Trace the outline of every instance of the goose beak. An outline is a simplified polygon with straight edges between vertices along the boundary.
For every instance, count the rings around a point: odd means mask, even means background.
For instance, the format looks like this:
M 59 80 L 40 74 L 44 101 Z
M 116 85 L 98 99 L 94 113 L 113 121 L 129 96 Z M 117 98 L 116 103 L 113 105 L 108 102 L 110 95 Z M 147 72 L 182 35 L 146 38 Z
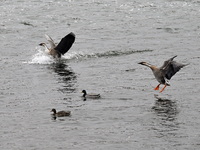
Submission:
M 45 44 L 43 43 L 38 44 L 41 46 L 42 46 Z
M 144 63 L 145 62 L 140 62 L 137 64 L 139 64 L 143 65 Z

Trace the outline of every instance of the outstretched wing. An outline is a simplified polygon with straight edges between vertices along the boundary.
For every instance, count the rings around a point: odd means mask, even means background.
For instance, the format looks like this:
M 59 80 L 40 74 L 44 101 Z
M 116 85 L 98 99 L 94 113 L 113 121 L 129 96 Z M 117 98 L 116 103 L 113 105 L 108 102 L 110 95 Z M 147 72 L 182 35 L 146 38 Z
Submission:
M 185 64 L 177 63 L 176 61 L 172 61 L 168 66 L 166 69 L 165 76 L 168 80 L 170 80 L 172 76 L 176 74 L 179 70 L 185 66 L 187 66 Z
M 173 75 L 174 75 L 182 68 L 188 64 L 182 64 L 172 60 L 176 57 L 178 56 L 175 56 L 169 59 L 170 60 L 165 61 L 162 67 L 159 68 L 161 69 L 165 76 L 165 79 L 166 77 L 169 81 L 171 79 Z
M 60 42 L 55 48 L 55 50 L 56 50 L 62 54 L 63 55 L 70 49 L 73 44 L 75 40 L 75 34 L 71 32 L 72 33 L 70 33 L 63 38 L 62 38 Z
M 173 61 L 174 58 L 178 56 L 177 55 L 165 61 L 164 63 L 160 68 L 160 69 L 165 70 L 166 66 L 167 68 L 168 66 L 169 65 L 171 61 Z
M 56 46 L 52 38 L 49 36 L 45 34 L 46 39 L 47 39 L 51 46 L 51 49 L 55 48 Z
M 182 68 L 187 65 L 179 63 L 178 64 L 175 60 L 174 62 L 173 59 L 178 56 L 175 56 L 169 59 L 170 60 L 165 61 L 162 67 L 160 67 L 160 69 L 168 80 L 170 80 L 172 77 L 174 75 Z

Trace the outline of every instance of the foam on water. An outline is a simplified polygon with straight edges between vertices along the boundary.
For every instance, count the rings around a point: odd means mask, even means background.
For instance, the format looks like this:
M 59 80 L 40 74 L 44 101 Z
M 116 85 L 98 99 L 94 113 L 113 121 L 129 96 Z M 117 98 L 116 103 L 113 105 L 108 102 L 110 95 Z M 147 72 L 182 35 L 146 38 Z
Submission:
M 37 53 L 32 56 L 30 61 L 24 63 L 35 64 L 50 64 L 55 63 L 59 60 L 52 57 L 52 56 L 47 53 L 48 52 L 40 49 L 37 49 Z M 61 57 L 61 59 L 69 60 L 72 59 L 78 59 L 85 56 L 87 54 L 85 54 L 81 52 L 70 52 L 66 54 Z
M 31 57 L 29 61 L 23 63 L 36 64 L 50 64 L 55 63 L 59 60 L 58 59 L 54 59 L 51 55 L 49 55 L 47 50 L 42 50 L 44 49 L 38 48 L 36 46 L 36 54 L 35 54 Z M 61 58 L 63 61 L 63 59 L 67 60 L 74 59 L 78 59 L 82 58 L 87 57 L 87 54 L 86 54 L 82 52 L 68 52 L 68 53 L 62 56 Z
M 55 62 L 55 58 L 54 60 L 52 56 L 51 58 L 51 56 L 47 54 L 47 52 L 41 49 L 35 48 L 37 49 L 37 53 L 32 56 L 31 60 L 26 63 L 33 64 L 51 64 Z

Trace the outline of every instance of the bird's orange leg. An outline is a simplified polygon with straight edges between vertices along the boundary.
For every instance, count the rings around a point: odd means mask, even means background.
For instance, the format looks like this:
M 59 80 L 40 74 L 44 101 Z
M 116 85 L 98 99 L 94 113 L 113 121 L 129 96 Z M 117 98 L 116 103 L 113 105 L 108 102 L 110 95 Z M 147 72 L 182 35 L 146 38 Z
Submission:
M 163 88 L 161 89 L 160 93 L 165 89 L 167 85 L 165 84 Z
M 159 90 L 159 88 L 160 84 L 158 84 L 156 88 L 153 89 L 155 90 Z

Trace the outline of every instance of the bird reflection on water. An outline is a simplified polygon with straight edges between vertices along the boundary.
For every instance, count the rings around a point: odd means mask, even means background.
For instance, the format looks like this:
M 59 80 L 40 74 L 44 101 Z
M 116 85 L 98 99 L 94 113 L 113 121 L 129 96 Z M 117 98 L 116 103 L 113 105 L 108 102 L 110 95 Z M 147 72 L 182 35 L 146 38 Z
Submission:
M 75 86 L 76 80 L 77 78 L 75 73 L 74 73 L 72 69 L 62 62 L 57 62 L 59 63 L 55 63 L 51 64 L 50 69 L 51 69 L 56 73 L 59 75 L 58 82 L 60 83 L 64 83 L 64 85 L 58 90 L 64 93 L 71 93 L 75 91 L 74 84 Z
M 169 143 L 175 138 L 179 137 L 180 122 L 179 122 L 177 117 L 178 113 L 177 105 L 175 101 L 168 98 L 161 97 L 157 95 L 153 95 L 156 99 L 155 104 L 152 108 L 152 110 L 154 110 L 156 116 L 154 116 L 152 121 L 151 127 L 152 125 L 151 129 L 155 134 L 156 137 L 163 138 Z
M 154 95 L 155 98 L 157 99 L 155 103 L 155 107 L 154 105 L 152 108 L 156 113 L 159 116 L 164 120 L 168 121 L 172 121 L 176 119 L 176 115 L 178 114 L 177 105 L 176 107 L 176 102 L 173 101 L 169 99 L 160 97 L 158 95 Z

